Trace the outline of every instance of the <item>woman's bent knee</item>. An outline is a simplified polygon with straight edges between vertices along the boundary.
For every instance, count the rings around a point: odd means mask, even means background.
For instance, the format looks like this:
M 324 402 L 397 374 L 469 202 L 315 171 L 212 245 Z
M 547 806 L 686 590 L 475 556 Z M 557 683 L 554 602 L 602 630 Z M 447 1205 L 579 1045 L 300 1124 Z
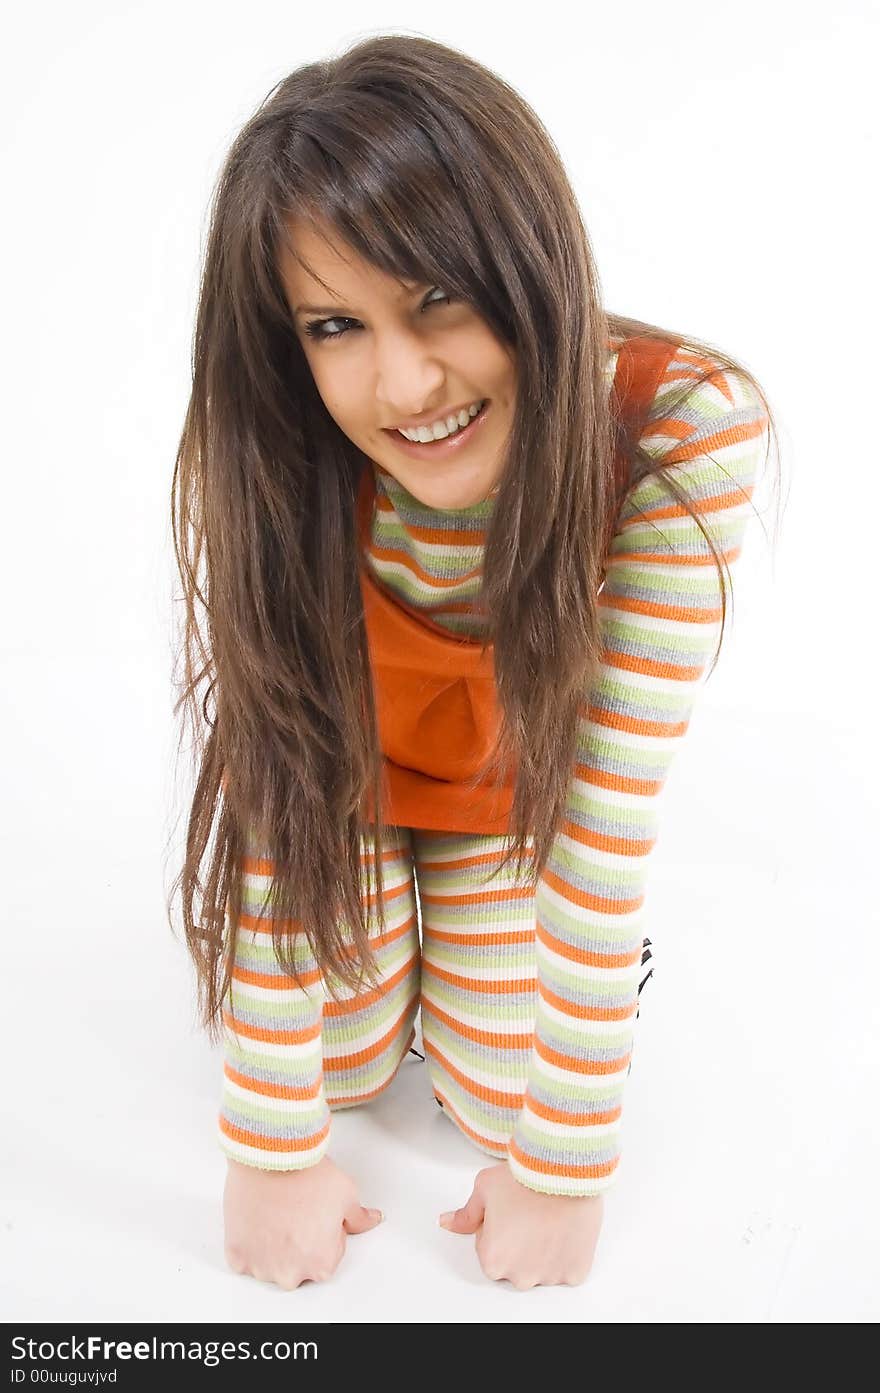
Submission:
M 418 995 L 412 1001 L 407 1003 L 403 1014 L 386 1037 L 381 1037 L 374 1045 L 334 1055 L 324 1052 L 324 1088 L 326 1100 L 331 1110 L 353 1107 L 371 1101 L 385 1091 L 393 1081 L 415 1038 L 414 1020 L 418 1007 Z

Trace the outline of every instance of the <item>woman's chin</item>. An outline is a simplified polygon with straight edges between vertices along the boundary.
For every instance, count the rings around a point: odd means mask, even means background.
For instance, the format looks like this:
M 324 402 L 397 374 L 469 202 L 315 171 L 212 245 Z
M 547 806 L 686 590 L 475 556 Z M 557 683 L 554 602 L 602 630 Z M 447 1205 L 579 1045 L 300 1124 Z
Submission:
M 498 483 L 494 477 L 485 478 L 485 472 L 470 471 L 470 477 L 441 477 L 439 471 L 435 473 L 419 470 L 411 471 L 391 466 L 383 461 L 378 467 L 384 474 L 389 475 L 415 500 L 427 508 L 440 511 L 456 511 L 475 507 L 485 502 L 497 492 Z
M 469 486 L 463 483 L 458 483 L 454 486 L 437 482 L 432 485 L 429 481 L 415 480 L 405 485 L 407 490 L 425 506 L 439 511 L 456 511 L 477 506 L 488 499 L 495 487 L 492 482 L 473 483 Z

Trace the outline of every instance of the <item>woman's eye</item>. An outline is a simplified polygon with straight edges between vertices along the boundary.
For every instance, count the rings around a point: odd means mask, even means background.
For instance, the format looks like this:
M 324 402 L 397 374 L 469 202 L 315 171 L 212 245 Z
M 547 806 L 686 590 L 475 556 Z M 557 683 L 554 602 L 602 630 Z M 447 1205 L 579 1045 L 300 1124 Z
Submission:
M 339 317 L 327 319 L 307 321 L 305 325 L 305 333 L 318 341 L 327 342 L 341 338 L 350 331 L 348 326 L 356 325 L 359 321 L 348 318 Z M 439 287 L 435 287 L 423 304 L 422 309 L 438 304 L 451 303 L 454 297 L 445 294 Z M 325 327 L 329 325 L 342 325 L 346 327 L 328 332 Z M 438 292 L 441 294 L 439 299 L 430 298 Z
M 307 321 L 305 325 L 305 331 L 309 336 L 319 340 L 326 339 L 335 339 L 343 336 L 348 330 L 344 329 L 330 333 L 325 332 L 324 325 L 343 324 L 349 325 L 358 321 L 337 318 L 331 319 Z

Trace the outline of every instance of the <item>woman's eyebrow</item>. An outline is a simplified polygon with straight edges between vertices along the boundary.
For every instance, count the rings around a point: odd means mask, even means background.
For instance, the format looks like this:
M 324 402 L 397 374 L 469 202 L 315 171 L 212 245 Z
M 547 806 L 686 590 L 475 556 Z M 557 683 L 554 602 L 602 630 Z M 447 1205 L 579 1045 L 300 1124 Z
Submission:
M 294 313 L 312 313 L 334 315 L 342 315 L 346 312 L 338 306 L 300 304 L 295 308 Z M 425 286 L 428 282 L 401 282 L 404 287 L 404 293 L 400 298 L 410 296 Z
M 337 307 L 311 305 L 309 304 L 303 304 L 296 307 L 295 313 L 341 314 L 343 312 Z

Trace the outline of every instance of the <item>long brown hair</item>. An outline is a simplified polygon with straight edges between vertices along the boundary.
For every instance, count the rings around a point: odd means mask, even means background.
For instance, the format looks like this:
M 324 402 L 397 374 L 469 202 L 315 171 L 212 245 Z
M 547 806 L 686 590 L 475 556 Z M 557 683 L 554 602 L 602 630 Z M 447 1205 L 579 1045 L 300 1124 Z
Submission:
M 426 38 L 388 35 L 363 39 L 338 56 L 298 68 L 274 87 L 234 140 L 216 185 L 198 304 L 193 347 L 193 384 L 175 464 L 171 503 L 175 551 L 186 604 L 178 701 L 192 729 L 195 776 L 183 864 L 168 901 L 181 895 L 187 944 L 198 973 L 203 1022 L 215 1040 L 230 980 L 245 854 L 255 848 L 272 861 L 272 930 L 278 962 L 297 980 L 294 939 L 304 932 L 320 969 L 356 991 L 378 979 L 369 941 L 368 896 L 385 926 L 381 865 L 385 824 L 365 822 L 365 794 L 381 812 L 381 756 L 358 576 L 355 499 L 365 455 L 337 428 L 317 393 L 278 277 L 277 252 L 291 217 L 320 220 L 367 261 L 393 275 L 438 285 L 471 303 L 517 357 L 517 394 L 509 451 L 486 537 L 482 593 L 503 721 L 494 769 L 516 763 L 516 784 L 506 858 L 530 859 L 533 884 L 548 858 L 565 805 L 583 695 L 602 657 L 599 607 L 607 529 L 622 501 L 614 492 L 612 456 L 622 442 L 630 452 L 632 485 L 653 473 L 700 525 L 719 571 L 723 632 L 726 607 L 723 558 L 685 492 L 663 465 L 632 443 L 610 405 L 605 376 L 608 341 L 645 333 L 705 355 L 751 383 L 777 432 L 764 392 L 749 371 L 712 345 L 603 310 L 592 252 L 577 202 L 552 139 L 524 99 L 501 78 L 466 55 Z

